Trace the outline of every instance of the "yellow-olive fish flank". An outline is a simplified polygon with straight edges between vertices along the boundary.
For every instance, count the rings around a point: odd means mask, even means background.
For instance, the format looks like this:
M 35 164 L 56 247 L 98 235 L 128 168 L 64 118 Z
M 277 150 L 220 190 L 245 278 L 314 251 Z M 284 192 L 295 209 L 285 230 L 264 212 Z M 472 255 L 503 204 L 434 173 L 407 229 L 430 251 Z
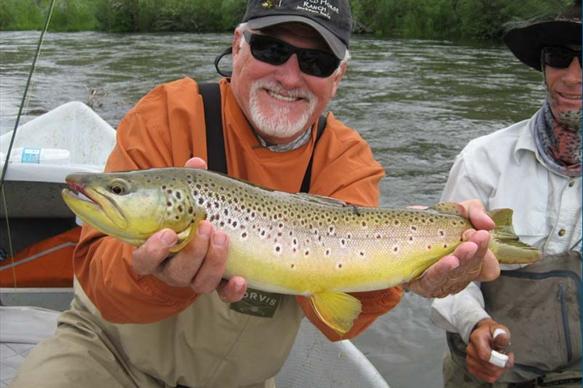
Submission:
M 460 244 L 463 232 L 473 226 L 459 215 L 456 204 L 440 204 L 429 210 L 374 208 L 356 207 L 330 198 L 273 191 L 205 170 L 181 168 L 166 168 L 118 173 L 90 174 L 74 174 L 67 177 L 69 188 L 62 192 L 66 204 L 76 215 L 102 232 L 139 247 L 153 233 L 163 228 L 171 228 L 179 234 L 179 242 L 173 251 L 178 251 L 188 243 L 196 231 L 199 221 L 206 219 L 229 235 L 230 241 L 226 278 L 236 275 L 243 276 L 251 287 L 271 292 L 309 296 L 318 316 L 340 335 L 346 333 L 361 310 L 360 301 L 346 293 L 388 288 L 416 278 L 440 258 L 450 253 Z M 537 250 L 517 241 L 511 225 L 512 210 L 502 209 L 489 213 L 497 224 L 490 247 L 502 263 L 530 263 L 540 258 Z

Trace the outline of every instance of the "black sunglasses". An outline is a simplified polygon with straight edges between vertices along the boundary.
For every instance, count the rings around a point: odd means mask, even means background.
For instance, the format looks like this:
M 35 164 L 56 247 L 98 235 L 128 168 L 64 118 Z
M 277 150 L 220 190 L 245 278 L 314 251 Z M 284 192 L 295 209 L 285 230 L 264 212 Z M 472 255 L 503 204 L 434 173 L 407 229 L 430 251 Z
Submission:
M 297 55 L 300 70 L 305 74 L 323 78 L 328 77 L 338 68 L 340 61 L 333 53 L 317 49 L 299 48 L 278 39 L 264 35 L 254 34 L 246 30 L 243 34 L 250 47 L 251 52 L 254 58 L 260 61 L 274 65 L 281 65 L 288 61 L 293 54 Z
M 561 69 L 568 68 L 575 57 L 578 58 L 579 64 L 581 68 L 581 50 L 572 50 L 568 48 L 564 47 L 557 46 L 555 47 L 544 47 L 542 51 L 542 60 L 544 64 L 552 67 Z

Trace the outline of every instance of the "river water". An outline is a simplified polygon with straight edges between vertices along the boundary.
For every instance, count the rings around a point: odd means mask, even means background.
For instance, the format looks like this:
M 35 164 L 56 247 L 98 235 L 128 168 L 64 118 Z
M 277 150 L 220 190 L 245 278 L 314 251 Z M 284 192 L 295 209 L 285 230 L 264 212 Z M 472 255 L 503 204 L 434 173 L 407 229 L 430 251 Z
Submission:
M 540 74 L 522 65 L 502 46 L 459 44 L 446 41 L 385 39 L 355 36 L 351 48 L 352 59 L 337 96 L 329 108 L 348 125 L 357 129 L 372 146 L 375 155 L 385 168 L 387 177 L 382 181 L 382 205 L 391 207 L 436 203 L 454 157 L 469 140 L 530 116 L 540 105 L 544 95 Z M 114 127 L 137 100 L 156 84 L 188 75 L 200 81 L 218 80 L 212 59 L 230 43 L 231 34 L 113 34 L 85 33 L 47 33 L 20 124 L 73 99 L 88 103 L 97 113 Z M 441 360 L 446 347 L 443 332 L 429 321 L 429 301 L 408 293 L 397 308 L 381 318 L 354 342 L 373 363 L 393 388 L 442 387 Z M 39 35 L 39 32 L 0 32 L 0 134 L 13 129 Z

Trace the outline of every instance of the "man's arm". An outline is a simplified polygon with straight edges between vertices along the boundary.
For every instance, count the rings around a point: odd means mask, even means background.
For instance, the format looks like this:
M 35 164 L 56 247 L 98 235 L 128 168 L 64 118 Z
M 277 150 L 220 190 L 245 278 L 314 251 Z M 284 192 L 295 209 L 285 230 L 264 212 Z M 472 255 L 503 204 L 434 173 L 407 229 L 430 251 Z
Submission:
M 194 241 L 177 255 L 170 257 L 169 250 L 176 240 L 176 234 L 169 230 L 162 230 L 150 237 L 145 244 L 137 249 L 112 237 L 106 236 L 89 226 L 85 226 L 75 253 L 75 275 L 86 293 L 106 320 L 121 323 L 145 323 L 159 321 L 180 312 L 191 304 L 199 293 L 206 292 L 219 284 L 220 294 L 227 301 L 240 299 L 245 290 L 245 282 L 238 278 L 233 279 L 223 288 L 221 279 L 225 264 L 228 241 L 222 233 L 205 224 Z M 171 123 L 167 115 L 168 98 L 165 87 L 155 89 L 140 101 L 123 119 L 117 131 L 117 143 L 108 160 L 106 171 L 119 171 L 183 165 L 188 158 L 186 151 L 180 149 L 188 146 L 190 131 L 171 131 L 169 126 L 190 128 L 190 116 L 183 114 Z M 182 97 L 179 103 L 184 105 L 183 110 L 197 108 L 196 95 L 192 92 Z M 201 167 L 205 163 L 199 160 L 191 167 Z

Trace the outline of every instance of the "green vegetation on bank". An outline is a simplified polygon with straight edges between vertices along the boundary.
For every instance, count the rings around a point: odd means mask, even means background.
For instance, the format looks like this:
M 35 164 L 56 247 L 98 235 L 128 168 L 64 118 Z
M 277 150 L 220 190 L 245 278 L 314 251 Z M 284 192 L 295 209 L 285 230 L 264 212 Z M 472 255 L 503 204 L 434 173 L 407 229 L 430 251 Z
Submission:
M 393 36 L 414 38 L 498 40 L 501 36 L 504 24 L 510 21 L 534 18 L 556 13 L 573 0 L 355 0 L 351 0 L 355 22 L 355 32 L 373 33 L 379 36 Z M 55 7 L 50 26 L 50 31 L 75 31 L 92 30 L 112 32 L 158 32 L 173 31 L 196 32 L 220 32 L 233 30 L 244 11 L 246 2 L 242 0 L 56 0 Z M 0 30 L 32 30 L 42 28 L 51 0 L 0 0 Z

